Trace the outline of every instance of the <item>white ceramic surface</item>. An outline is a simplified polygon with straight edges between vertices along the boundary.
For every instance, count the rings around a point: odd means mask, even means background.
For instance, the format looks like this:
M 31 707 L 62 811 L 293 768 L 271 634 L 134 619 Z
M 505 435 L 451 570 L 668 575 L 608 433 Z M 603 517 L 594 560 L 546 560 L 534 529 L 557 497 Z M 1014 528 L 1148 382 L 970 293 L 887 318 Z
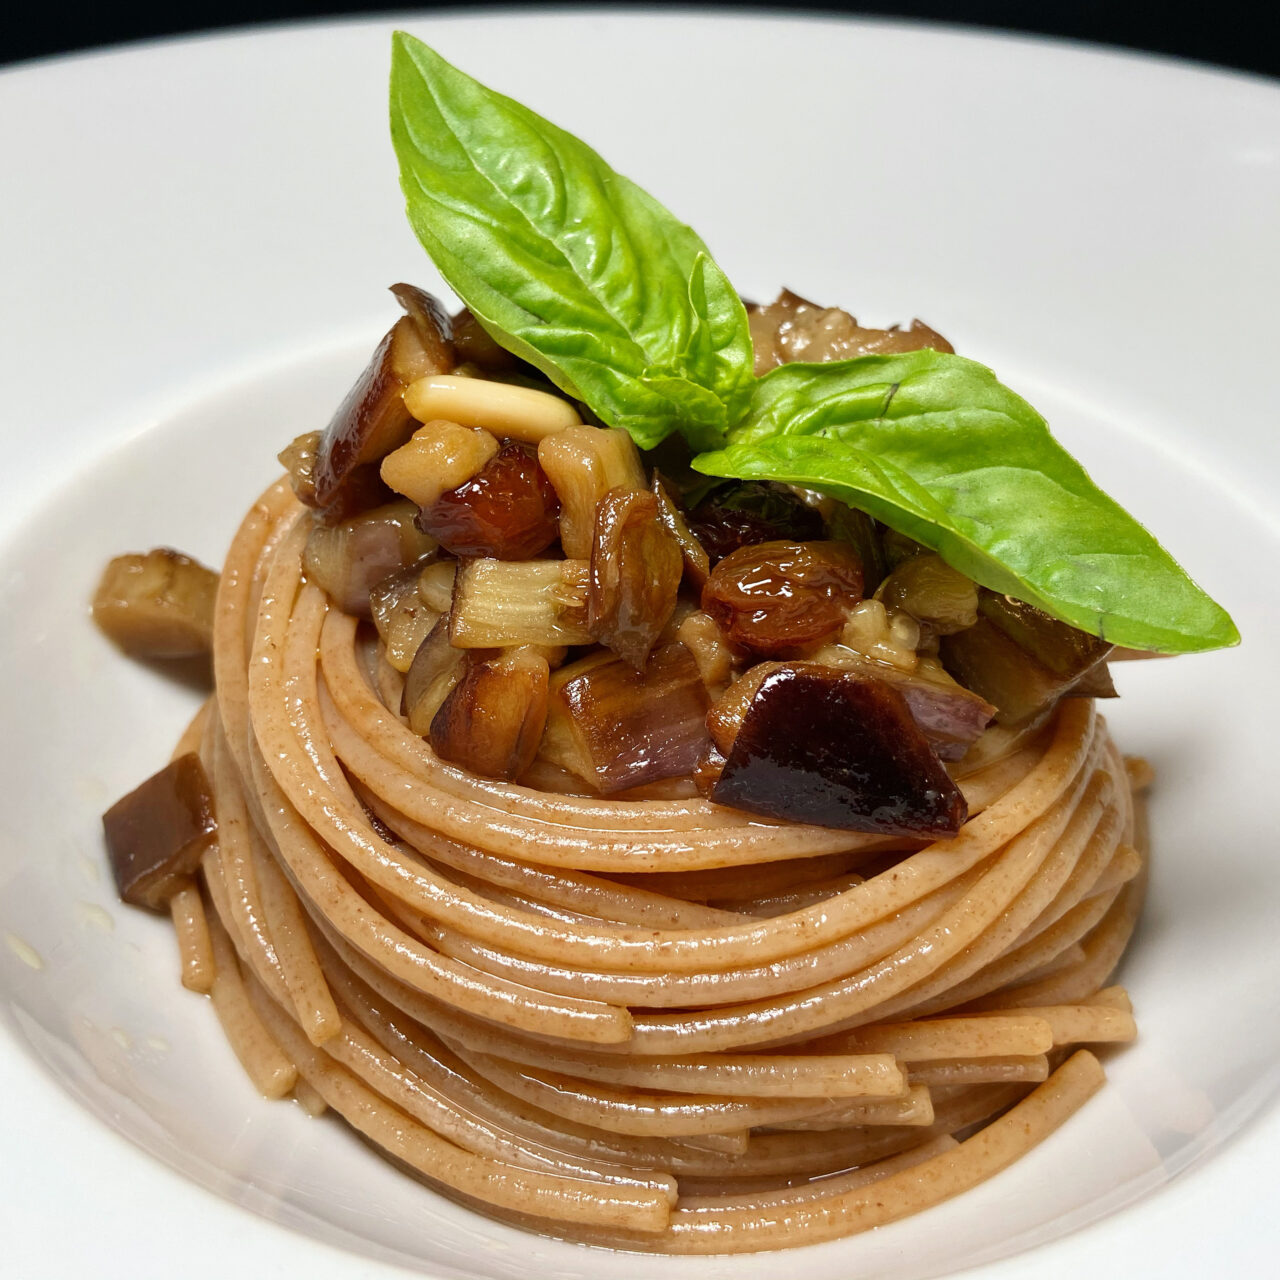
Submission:
M 1280 1238 L 1270 1199 L 1280 1173 L 1280 960 L 1275 822 L 1280 448 L 1272 378 L 1280 287 L 1280 88 L 1265 82 L 1070 47 L 904 26 L 629 14 L 403 20 L 468 69 L 579 132 L 698 227 L 743 292 L 763 296 L 782 282 L 880 323 L 920 314 L 1036 403 L 1103 484 L 1146 521 L 1233 612 L 1248 641 L 1239 651 L 1123 669 L 1112 718 L 1124 749 L 1148 754 L 1159 770 L 1151 905 L 1124 976 L 1137 1002 L 1142 1040 L 1109 1062 L 1110 1086 L 1035 1154 L 981 1189 L 921 1217 L 786 1261 L 819 1280 L 852 1275 L 908 1280 L 977 1268 L 984 1277 L 1268 1275 Z M 0 717 L 5 803 L 0 815 L 0 1273 L 20 1277 L 394 1276 L 400 1263 L 439 1277 L 751 1278 L 776 1274 L 779 1258 L 643 1260 L 536 1240 L 469 1216 L 394 1174 L 340 1128 L 252 1095 L 205 1004 L 178 988 L 167 928 L 116 904 L 103 868 L 96 820 L 104 805 L 159 765 L 196 697 L 191 689 L 123 661 L 91 629 L 84 606 L 101 560 L 118 551 L 167 541 L 215 561 L 284 441 L 325 417 L 394 310 L 382 287 L 401 278 L 437 284 L 402 219 L 384 121 L 388 22 L 258 32 L 33 65 L 0 75 L 0 440 Z

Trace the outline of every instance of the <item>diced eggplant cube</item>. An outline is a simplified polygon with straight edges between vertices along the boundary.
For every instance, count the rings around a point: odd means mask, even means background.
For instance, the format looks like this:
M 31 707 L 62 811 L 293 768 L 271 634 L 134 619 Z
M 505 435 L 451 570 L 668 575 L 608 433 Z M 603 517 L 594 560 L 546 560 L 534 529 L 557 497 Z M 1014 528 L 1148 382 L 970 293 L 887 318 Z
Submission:
M 690 775 L 709 742 L 706 726 L 708 699 L 694 659 L 684 645 L 676 642 L 657 649 L 640 672 L 618 658 L 596 653 L 556 672 L 552 679 L 546 732 L 541 749 L 542 757 L 580 777 L 599 793 L 609 794 L 665 779 Z
M 799 667 L 783 667 L 766 675 L 748 710 L 711 796 L 716 802 L 764 816 L 878 834 L 943 838 L 956 834 L 968 816 L 964 798 L 915 723 L 903 695 L 887 683 L 845 672 L 819 673 Z
M 109 857 L 120 896 L 127 903 L 160 911 L 193 872 L 217 831 L 212 795 L 201 762 L 195 753 L 183 754 L 112 806 L 102 817 Z
M 122 555 L 111 560 L 103 574 L 93 600 L 93 617 L 99 628 L 129 654 L 142 658 L 173 659 L 193 657 L 210 652 L 219 575 L 187 556 L 168 548 L 156 548 L 146 553 Z

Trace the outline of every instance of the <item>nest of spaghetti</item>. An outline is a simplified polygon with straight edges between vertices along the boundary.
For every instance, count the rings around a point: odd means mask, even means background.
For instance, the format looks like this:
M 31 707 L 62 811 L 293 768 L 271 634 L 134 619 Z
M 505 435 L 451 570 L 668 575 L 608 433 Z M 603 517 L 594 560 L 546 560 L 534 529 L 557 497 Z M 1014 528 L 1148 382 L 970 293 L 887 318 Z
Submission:
M 1110 980 L 1142 902 L 1141 764 L 1120 758 L 1094 702 L 1111 694 L 1107 646 L 1020 602 L 980 589 L 928 551 L 847 505 L 775 484 L 710 484 L 671 446 L 645 454 L 493 343 L 465 312 L 451 319 L 423 292 L 397 285 L 404 311 L 326 430 L 299 437 L 281 454 L 288 473 L 248 511 L 218 581 L 170 551 L 107 574 L 96 612 L 128 644 L 128 624 L 209 638 L 217 687 L 167 767 L 107 813 L 107 842 L 125 898 L 172 914 L 187 987 L 210 994 L 232 1044 L 261 1093 L 338 1115 L 403 1168 L 478 1210 L 539 1232 L 631 1250 L 726 1253 L 818 1242 L 894 1220 L 976 1185 L 1046 1136 L 1101 1085 L 1101 1066 L 1088 1048 L 1134 1038 L 1130 1001 Z M 948 344 L 926 326 L 876 331 L 787 293 L 750 311 L 758 366 Z

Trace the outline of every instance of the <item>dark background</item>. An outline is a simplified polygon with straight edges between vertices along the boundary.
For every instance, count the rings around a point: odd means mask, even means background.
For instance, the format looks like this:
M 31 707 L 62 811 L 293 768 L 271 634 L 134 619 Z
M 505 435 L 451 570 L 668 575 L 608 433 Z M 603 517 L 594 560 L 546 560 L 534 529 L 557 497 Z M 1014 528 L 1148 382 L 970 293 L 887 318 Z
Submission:
M 908 0 L 819 5 L 788 5 L 784 3 L 688 4 L 647 1 L 638 5 L 616 4 L 612 7 L 769 9 L 828 14 L 866 14 L 950 22 L 1062 36 L 1175 55 L 1276 76 L 1280 74 L 1280 40 L 1273 29 L 1275 0 L 1185 4 L 1145 0 Z M 458 4 L 404 4 L 333 0 L 172 0 L 162 5 L 142 0 L 100 0 L 91 11 L 41 0 L 0 0 L 8 12 L 0 21 L 0 63 L 150 37 L 295 18 L 402 11 L 411 8 L 463 11 L 533 6 L 489 3 L 479 0 Z

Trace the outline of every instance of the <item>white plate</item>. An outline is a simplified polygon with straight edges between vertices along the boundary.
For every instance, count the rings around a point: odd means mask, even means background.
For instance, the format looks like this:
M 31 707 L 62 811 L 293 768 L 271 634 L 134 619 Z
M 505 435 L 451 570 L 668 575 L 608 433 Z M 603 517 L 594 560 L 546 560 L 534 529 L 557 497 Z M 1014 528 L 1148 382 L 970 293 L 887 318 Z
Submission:
M 909 27 L 764 19 L 576 15 L 412 20 L 410 26 L 468 69 L 579 132 L 701 229 L 742 291 L 762 296 L 782 282 L 880 323 L 921 314 L 1046 410 L 1063 438 L 1233 611 L 1248 641 L 1240 651 L 1124 670 L 1113 718 L 1124 748 L 1149 754 L 1159 769 L 1153 897 L 1126 977 L 1137 1002 L 1143 1039 L 1111 1062 L 1112 1085 L 1041 1149 L 984 1188 L 916 1219 L 788 1261 L 815 1277 L 926 1277 L 978 1266 L 986 1276 L 1263 1274 L 1280 1241 L 1271 1201 L 1279 1170 L 1280 1001 L 1275 824 L 1280 437 L 1274 428 L 1275 297 L 1280 296 L 1280 91 L 1270 83 L 1071 47 Z M 281 444 L 322 421 L 393 311 L 383 286 L 401 278 L 435 283 L 402 218 L 384 118 L 388 22 L 224 36 L 37 65 L 0 75 L 0 238 L 6 258 L 0 301 L 0 585 L 0 724 L 6 798 L 0 859 L 0 1212 L 6 1276 L 131 1276 L 393 1275 L 408 1260 L 437 1276 L 766 1277 L 777 1258 L 657 1261 L 589 1253 L 484 1224 L 393 1174 L 337 1128 L 252 1097 L 203 1002 L 179 990 L 163 924 L 118 908 L 101 872 L 96 815 L 162 760 L 195 694 L 120 660 L 89 628 L 84 605 L 100 561 L 121 549 L 169 541 L 215 561 Z

